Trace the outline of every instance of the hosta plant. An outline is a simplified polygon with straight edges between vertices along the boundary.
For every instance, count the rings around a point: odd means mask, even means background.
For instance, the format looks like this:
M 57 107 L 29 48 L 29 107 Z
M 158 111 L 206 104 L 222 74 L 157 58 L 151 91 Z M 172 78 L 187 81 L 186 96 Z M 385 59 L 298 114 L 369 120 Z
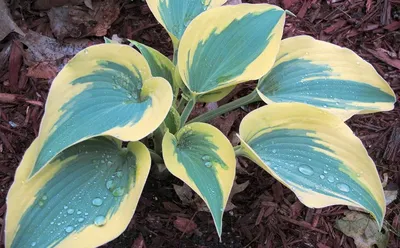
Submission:
M 18 168 L 7 199 L 8 209 L 6 220 L 6 246 L 15 248 L 32 247 L 96 247 L 117 237 L 127 226 L 133 215 L 152 165 L 165 166 L 174 175 L 191 187 L 207 204 L 215 224 L 217 234 L 221 236 L 224 211 L 235 176 L 236 156 L 243 156 L 252 160 L 295 193 L 302 203 L 310 207 L 322 207 L 341 204 L 362 208 L 369 212 L 381 227 L 385 213 L 385 202 L 382 188 L 376 168 L 361 142 L 344 122 L 353 115 L 391 110 L 395 101 L 394 92 L 369 64 L 350 50 L 306 36 L 291 37 L 281 41 L 285 19 L 285 11 L 276 6 L 265 4 L 243 4 L 232 6 L 222 6 L 226 0 L 147 0 L 150 10 L 168 32 L 173 43 L 175 53 L 172 61 L 154 49 L 135 41 L 128 45 L 109 43 L 91 46 L 77 54 L 56 77 L 52 83 L 38 137 L 27 150 Z M 251 112 L 242 120 L 239 130 L 240 145 L 233 147 L 225 136 L 216 128 L 206 123 L 211 118 L 256 101 L 262 101 L 269 104 Z M 258 79 L 258 83 L 252 93 L 188 121 L 188 117 L 197 102 L 216 102 L 228 94 L 236 85 Z

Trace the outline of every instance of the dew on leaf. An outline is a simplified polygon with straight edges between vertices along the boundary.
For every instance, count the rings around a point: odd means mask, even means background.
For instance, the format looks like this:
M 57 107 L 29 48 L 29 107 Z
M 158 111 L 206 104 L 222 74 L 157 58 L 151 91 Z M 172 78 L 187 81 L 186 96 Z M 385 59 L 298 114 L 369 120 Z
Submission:
M 101 206 L 103 202 L 103 200 L 99 198 L 96 198 L 92 200 L 92 204 L 95 206 Z
M 342 183 L 338 183 L 340 184 L 337 184 L 337 188 L 341 191 L 344 192 L 348 192 L 350 191 L 350 187 L 346 184 Z
M 117 177 L 120 178 L 121 178 L 123 174 L 122 171 L 117 171 L 116 174 Z
M 67 226 L 65 229 L 65 231 L 68 233 L 70 233 L 75 229 L 71 226 Z
M 210 156 L 206 155 L 204 155 L 203 157 L 202 155 L 202 160 L 205 161 L 209 161 L 210 160 Z
M 113 196 L 119 197 L 123 195 L 124 193 L 124 189 L 122 187 L 118 187 L 112 191 Z
M 106 224 L 106 218 L 104 216 L 101 215 L 97 216 L 94 220 L 94 224 L 97 226 L 102 226 Z
M 113 180 L 108 180 L 106 183 L 106 188 L 109 190 L 113 189 L 115 186 L 115 184 Z
M 303 166 L 300 166 L 298 170 L 303 174 L 306 175 L 310 176 L 310 175 L 314 174 L 314 172 L 312 168 L 310 166 L 306 165 L 301 165 Z

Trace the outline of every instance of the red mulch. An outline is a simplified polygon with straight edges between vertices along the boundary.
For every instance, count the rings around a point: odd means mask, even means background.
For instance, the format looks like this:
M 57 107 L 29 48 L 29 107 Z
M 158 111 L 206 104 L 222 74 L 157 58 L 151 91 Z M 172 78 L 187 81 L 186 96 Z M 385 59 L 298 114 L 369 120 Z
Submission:
M 166 180 L 159 180 L 150 176 L 131 224 L 121 236 L 103 247 L 130 247 L 134 248 L 155 247 L 313 247 L 321 248 L 332 247 L 355 247 L 354 241 L 333 228 L 335 220 L 341 217 L 346 207 L 336 206 L 319 209 L 309 209 L 302 205 L 291 192 L 264 171 L 246 159 L 239 159 L 243 169 L 237 178 L 238 184 L 250 180 L 250 185 L 241 193 L 236 194 L 232 202 L 238 207 L 225 214 L 222 242 L 219 242 L 209 213 L 198 211 L 195 204 L 187 206 L 183 205 L 171 185 L 182 183 L 171 176 Z M 267 2 L 284 7 L 298 16 L 288 17 L 285 29 L 285 37 L 306 34 L 352 49 L 365 59 L 373 64 L 376 69 L 391 85 L 398 97 L 400 92 L 400 0 L 269 0 L 248 0 L 253 3 Z M 63 58 L 56 61 L 36 62 L 26 54 L 26 44 L 15 34 L 11 34 L 0 43 L 0 51 L 8 56 L 4 59 L 0 54 L 0 225 L 4 231 L 4 220 L 6 209 L 5 198 L 16 168 L 24 152 L 37 134 L 51 79 L 59 65 L 65 62 Z M 354 132 L 360 137 L 377 166 L 382 179 L 384 172 L 388 174 L 390 188 L 400 188 L 400 111 L 398 102 L 394 111 L 353 117 L 348 123 Z M 86 36 L 86 44 L 103 42 L 101 37 L 93 37 L 95 33 L 107 31 L 108 37 L 116 33 L 120 37 L 134 39 L 156 48 L 168 56 L 172 55 L 171 41 L 166 33 L 153 17 L 144 1 L 136 0 L 120 2 L 121 9 L 111 9 L 120 16 L 107 16 L 113 23 L 110 28 L 98 24 L 93 32 L 89 26 L 75 28 L 74 38 L 81 42 L 81 37 Z M 26 0 L 14 0 L 9 6 L 14 19 L 21 28 L 32 30 L 53 38 L 48 17 L 43 10 L 38 9 Z M 246 113 L 246 109 L 240 109 L 223 118 L 218 118 L 213 122 L 230 137 L 237 130 L 241 119 Z M 394 230 L 400 230 L 400 202 L 397 198 L 387 209 L 386 220 Z M 225 101 L 247 93 L 252 84 L 239 87 Z M 391 232 L 389 248 L 400 247 L 400 238 Z M 34 4 L 43 6 L 52 2 L 37 0 Z M 60 4 L 79 1 L 58 0 L 53 2 Z M 96 21 L 99 17 L 92 13 L 89 20 Z M 77 11 L 88 11 L 82 4 Z M 0 237 L 0 245 L 5 241 Z

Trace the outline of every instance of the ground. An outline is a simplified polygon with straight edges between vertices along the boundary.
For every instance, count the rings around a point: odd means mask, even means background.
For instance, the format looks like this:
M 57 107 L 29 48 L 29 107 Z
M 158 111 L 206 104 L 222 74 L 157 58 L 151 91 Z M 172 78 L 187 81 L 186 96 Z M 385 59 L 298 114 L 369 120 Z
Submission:
M 336 206 L 319 209 L 308 209 L 296 199 L 295 195 L 260 168 L 248 160 L 241 159 L 237 183 L 251 182 L 243 192 L 235 195 L 233 199 L 234 209 L 225 213 L 222 241 L 218 240 L 210 214 L 199 210 L 195 202 L 184 204 L 175 192 L 173 185 L 183 185 L 180 181 L 172 176 L 162 180 L 151 175 L 146 185 L 133 219 L 124 233 L 103 247 L 233 247 L 355 247 L 353 239 L 346 236 L 335 228 L 335 221 L 343 216 L 348 207 Z M 75 19 L 84 18 L 80 15 L 89 11 L 82 1 L 34 1 L 14 0 L 9 5 L 12 17 L 23 31 L 32 30 L 47 36 L 62 39 L 69 36 L 62 44 L 75 44 L 67 47 L 50 46 L 59 49 L 56 53 L 39 58 L 27 53 L 27 49 L 33 47 L 32 38 L 21 38 L 14 32 L 0 42 L 0 93 L 9 93 L 0 97 L 0 223 L 3 233 L 5 213 L 7 209 L 5 199 L 16 169 L 25 151 L 37 134 L 51 80 L 62 65 L 74 52 L 65 48 L 77 49 L 89 44 L 102 42 L 102 35 L 110 37 L 116 33 L 119 37 L 137 40 L 153 47 L 168 56 L 172 55 L 171 41 L 161 25 L 156 22 L 144 1 L 93 1 L 93 9 L 99 7 L 102 17 L 92 11 L 89 20 L 66 30 L 57 29 L 56 24 L 50 22 L 46 11 L 54 4 L 60 5 L 68 3 L 79 6 L 74 11 Z M 253 3 L 265 2 L 276 4 L 289 10 L 298 17 L 287 17 L 284 37 L 305 34 L 352 49 L 373 65 L 381 76 L 387 80 L 399 97 L 400 90 L 400 0 L 248 0 Z M 398 189 L 400 185 L 400 107 L 397 101 L 394 111 L 353 117 L 347 123 L 364 144 L 376 164 L 382 180 L 387 177 L 388 184 L 385 189 Z M 390 228 L 389 247 L 400 247 L 399 233 L 400 229 L 400 202 L 398 198 L 387 207 L 386 224 Z M 237 130 L 242 117 L 257 104 L 234 111 L 222 118 L 218 118 L 212 122 L 231 138 Z M 220 103 L 226 102 L 248 93 L 255 84 L 251 82 L 238 88 Z M 196 114 L 211 106 L 197 105 Z M 0 244 L 4 244 L 4 239 L 1 235 Z

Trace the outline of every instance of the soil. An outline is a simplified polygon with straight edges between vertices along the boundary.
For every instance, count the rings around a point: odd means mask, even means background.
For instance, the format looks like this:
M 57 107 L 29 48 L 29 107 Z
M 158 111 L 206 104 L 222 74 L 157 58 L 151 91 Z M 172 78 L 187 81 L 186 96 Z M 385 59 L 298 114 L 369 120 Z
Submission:
M 103 247 L 130 247 L 134 248 L 155 247 L 286 247 L 315 247 L 319 248 L 334 247 L 356 247 L 353 240 L 334 228 L 335 220 L 342 217 L 347 206 L 334 206 L 321 209 L 310 209 L 302 205 L 292 192 L 250 161 L 241 158 L 240 163 L 243 169 L 237 175 L 237 183 L 250 182 L 249 186 L 242 192 L 235 195 L 233 199 L 234 209 L 225 213 L 222 241 L 218 239 L 210 213 L 199 211 L 196 202 L 184 204 L 176 194 L 173 185 L 182 185 L 181 181 L 171 176 L 161 180 L 153 175 L 149 177 L 132 221 L 124 233 Z M 264 2 L 276 4 L 289 10 L 298 17 L 288 17 L 284 33 L 285 37 L 305 34 L 349 48 L 371 63 L 390 84 L 399 97 L 400 90 L 400 0 L 250 0 L 245 2 L 257 3 Z M 0 223 L 3 232 L 6 207 L 5 198 L 13 179 L 14 173 L 25 151 L 37 134 L 51 80 L 58 68 L 50 62 L 35 64 L 27 58 L 26 45 L 14 32 L 0 42 L 0 51 L 4 51 L 10 44 L 11 54 L 0 67 L 0 92 L 12 94 L 15 98 L 0 101 Z M 353 117 L 347 123 L 364 144 L 375 163 L 382 179 L 387 175 L 389 188 L 398 189 L 400 185 L 400 107 L 397 101 L 394 111 Z M 158 50 L 168 56 L 172 56 L 171 40 L 152 15 L 144 1 L 136 0 L 116 1 L 119 7 L 110 18 L 112 25 L 92 32 L 76 34 L 73 39 L 90 43 L 100 43 L 103 30 L 108 37 L 116 34 L 121 37 L 137 40 Z M 30 29 L 49 37 L 54 37 L 46 11 L 38 8 L 53 1 L 35 1 L 15 0 L 8 5 L 14 20 L 24 30 Z M 400 202 L 398 198 L 387 207 L 386 221 L 392 228 L 389 239 L 389 248 L 400 247 Z M 251 105 L 214 120 L 214 124 L 230 137 L 237 131 L 241 118 L 250 110 L 258 106 Z M 251 82 L 238 88 L 221 102 L 226 102 L 248 93 L 255 84 Z M 82 1 L 58 1 L 52 2 L 79 4 L 85 11 Z M 210 106 L 198 105 L 195 113 L 201 113 Z M 190 232 L 176 228 L 184 222 L 190 228 Z M 4 244 L 4 239 L 0 237 L 0 245 Z M 35 66 L 42 66 L 38 71 Z

